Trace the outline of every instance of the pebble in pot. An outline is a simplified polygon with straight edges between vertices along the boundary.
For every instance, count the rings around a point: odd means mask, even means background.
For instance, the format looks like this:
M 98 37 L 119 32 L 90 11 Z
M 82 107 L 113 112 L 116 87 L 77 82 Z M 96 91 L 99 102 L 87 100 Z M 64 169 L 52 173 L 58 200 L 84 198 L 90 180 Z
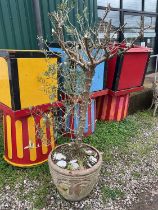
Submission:
M 67 165 L 66 161 L 62 160 L 61 160 L 57 162 L 56 165 L 62 168 L 65 168 Z
M 97 158 L 96 158 L 92 156 L 90 156 L 89 159 L 89 161 L 93 164 L 97 163 Z
M 53 155 L 53 159 L 56 160 L 66 160 L 66 156 L 61 153 L 56 153 Z
M 69 162 L 71 165 L 72 170 L 76 170 L 79 169 L 79 163 L 78 165 L 77 160 L 73 160 Z

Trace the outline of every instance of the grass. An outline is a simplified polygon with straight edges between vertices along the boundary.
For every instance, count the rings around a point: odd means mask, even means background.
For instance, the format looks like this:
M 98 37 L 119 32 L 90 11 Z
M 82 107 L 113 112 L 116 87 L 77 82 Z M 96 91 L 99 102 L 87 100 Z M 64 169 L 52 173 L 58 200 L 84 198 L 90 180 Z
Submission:
M 20 168 L 12 166 L 6 163 L 3 158 L 3 143 L 2 130 L 2 126 L 0 129 L 1 133 L 0 138 L 0 192 L 4 187 L 9 185 L 12 190 L 16 185 L 17 184 L 21 183 L 21 185 L 19 189 L 19 198 L 22 200 L 27 200 L 33 201 L 33 195 L 36 195 L 37 198 L 34 203 L 39 208 L 43 207 L 43 203 L 45 206 L 46 200 L 46 196 L 45 196 L 48 192 L 51 186 L 50 185 L 50 178 L 51 180 L 47 163 L 43 164 L 42 165 L 29 168 Z M 24 192 L 24 180 L 28 180 L 32 181 L 37 180 L 40 184 L 39 188 L 37 189 L 32 189 L 29 193 L 28 195 L 24 195 L 23 190 Z
M 114 188 L 112 188 L 112 189 L 107 186 L 103 186 L 105 187 L 101 187 L 103 188 L 101 189 L 104 202 L 105 202 L 110 199 L 114 200 L 120 198 L 122 198 L 124 195 L 124 191 L 123 193 L 120 189 Z
M 137 178 L 141 178 L 141 173 L 140 173 L 136 171 L 135 171 L 132 173 L 133 177 Z
M 103 159 L 107 162 L 114 161 L 115 158 L 112 152 L 111 153 L 112 149 L 117 149 L 120 153 L 128 153 L 128 148 L 132 145 L 130 141 L 131 138 L 137 138 L 141 135 L 142 129 L 150 129 L 156 121 L 152 117 L 150 112 L 141 112 L 129 117 L 120 123 L 116 122 L 97 122 L 97 125 L 95 133 L 84 140 L 85 143 L 89 143 L 104 153 Z M 47 163 L 43 164 L 43 165 L 30 168 L 18 168 L 7 164 L 3 159 L 3 143 L 2 126 L 0 129 L 0 188 L 0 192 L 4 186 L 9 185 L 13 190 L 17 183 L 21 183 L 19 191 L 19 198 L 22 200 L 29 200 L 30 202 L 34 201 L 35 208 L 41 208 L 45 206 L 47 201 L 47 196 L 50 192 L 53 185 L 50 184 L 51 177 L 49 171 Z M 123 196 L 123 192 L 119 190 L 115 189 L 111 189 L 106 186 L 105 185 L 102 189 L 103 194 L 105 199 L 112 198 L 110 199 L 115 199 Z M 37 180 L 39 184 L 35 189 L 31 189 L 28 194 L 23 193 L 25 192 L 24 180 L 36 181 Z M 69 140 L 60 139 L 59 144 Z M 140 175 L 136 173 L 134 174 L 137 178 Z M 143 153 L 147 151 L 143 150 Z

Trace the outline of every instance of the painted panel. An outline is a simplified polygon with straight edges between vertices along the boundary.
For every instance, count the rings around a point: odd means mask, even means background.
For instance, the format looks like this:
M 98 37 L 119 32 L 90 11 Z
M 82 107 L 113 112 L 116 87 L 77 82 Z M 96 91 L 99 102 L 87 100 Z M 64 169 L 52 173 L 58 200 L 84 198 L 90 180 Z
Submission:
M 36 144 L 36 140 L 35 127 L 35 122 L 33 118 L 33 117 L 30 116 L 28 119 L 28 129 L 29 139 L 30 149 L 29 147 L 30 155 L 30 159 L 31 161 L 35 161 L 37 158 Z
M 44 87 L 42 87 L 42 83 L 38 80 L 38 77 L 47 70 L 50 64 L 53 64 L 57 62 L 57 58 L 49 58 L 48 60 L 45 58 L 18 58 L 17 62 L 18 64 L 19 82 L 20 92 L 21 108 L 27 108 L 31 106 L 34 106 L 43 104 L 48 103 L 50 102 L 49 95 L 44 92 Z M 48 84 L 52 84 L 57 87 L 57 74 L 53 77 L 53 82 L 52 79 L 48 79 Z M 54 100 L 55 102 L 57 99 L 57 94 Z
M 9 80 L 8 65 L 7 61 L 3 58 L 0 58 L 0 102 L 6 105 L 11 108 L 11 102 L 10 87 Z
M 90 91 L 90 92 L 94 92 L 96 91 L 103 90 L 104 88 L 104 84 L 105 86 L 104 82 L 105 80 L 104 76 L 105 78 L 105 67 L 106 63 L 104 62 L 100 64 L 96 67 L 94 76 L 93 77 L 91 86 Z M 50 47 L 49 50 L 53 52 L 53 51 L 57 53 L 61 53 L 62 57 L 61 60 L 62 62 L 66 59 L 64 59 L 66 55 L 65 54 L 63 50 L 59 47 L 60 48 L 54 47 Z
M 121 73 L 118 86 L 118 90 L 126 89 L 128 88 L 137 87 L 142 85 L 142 82 L 145 70 L 146 70 L 146 65 L 148 58 L 148 53 L 143 53 L 139 52 L 141 53 L 126 53 L 124 56 L 123 65 L 122 63 Z
M 41 118 L 40 122 L 40 126 L 42 129 L 43 133 L 43 137 L 41 141 L 42 141 L 42 154 L 46 154 L 48 151 L 48 149 L 47 142 L 48 144 L 47 139 L 46 128 L 46 124 L 45 124 L 43 119 L 45 118 Z
M 16 140 L 17 154 L 18 159 L 19 158 L 23 158 L 24 154 L 23 149 L 23 144 L 22 129 L 22 122 L 19 120 L 18 119 L 15 123 L 16 129 Z
M 104 89 L 104 76 L 105 64 L 106 66 L 105 62 L 104 62 L 100 64 L 96 67 L 94 76 L 93 76 L 90 92 L 92 92 L 102 90 Z
M 11 118 L 8 114 L 8 116 L 6 116 L 7 130 L 7 142 L 8 154 L 8 158 L 11 159 L 12 159 L 12 142 L 11 127 Z
M 79 115 L 80 109 L 79 104 L 77 104 L 74 109 L 74 112 L 71 114 L 67 116 L 65 125 L 65 129 L 66 135 L 72 137 L 70 138 L 74 138 L 78 130 L 79 122 Z M 96 103 L 94 99 L 92 99 L 91 102 L 91 104 L 89 104 L 86 115 L 86 118 L 84 130 L 84 135 L 87 136 L 88 136 L 94 132 L 95 128 L 96 120 L 96 116 L 95 111 L 96 113 L 96 107 L 95 103 Z

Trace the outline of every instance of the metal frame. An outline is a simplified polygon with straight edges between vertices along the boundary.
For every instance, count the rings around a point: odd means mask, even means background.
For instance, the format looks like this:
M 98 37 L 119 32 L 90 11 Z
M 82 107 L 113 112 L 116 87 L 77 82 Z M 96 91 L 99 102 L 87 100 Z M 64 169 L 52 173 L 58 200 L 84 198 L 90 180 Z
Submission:
M 156 58 L 155 70 L 154 73 L 155 73 L 154 80 L 155 84 L 157 81 L 157 76 L 158 62 L 158 54 L 154 55 L 151 55 L 150 58 Z
M 111 11 L 128 12 L 127 13 L 129 12 L 130 13 L 134 13 L 140 15 L 154 16 L 158 16 L 158 13 L 156 12 L 148 12 L 136 10 L 125 9 L 117 8 L 111 8 Z M 97 8 L 101 10 L 105 10 L 107 8 L 103 6 L 98 6 Z
M 147 71 L 150 59 L 150 54 L 152 53 L 149 53 L 146 65 L 144 73 L 142 80 L 142 86 L 143 86 L 145 78 L 145 76 L 147 73 Z
M 142 0 L 142 10 L 140 11 L 127 9 L 123 9 L 123 0 L 120 0 L 120 8 L 111 8 L 111 11 L 119 11 L 120 13 L 120 26 L 123 26 L 124 24 L 124 15 L 125 13 L 130 14 L 142 16 L 144 16 L 157 17 L 158 15 L 158 2 L 157 0 L 157 5 L 156 12 L 148 12 L 144 11 L 145 0 Z M 119 32 L 119 36 L 118 41 L 120 42 L 124 40 L 124 37 L 122 32 Z M 103 6 L 98 6 L 97 8 L 101 10 L 105 10 L 107 8 Z M 158 34 L 156 34 L 157 40 L 158 38 Z M 158 26 L 158 19 L 157 22 L 156 26 Z

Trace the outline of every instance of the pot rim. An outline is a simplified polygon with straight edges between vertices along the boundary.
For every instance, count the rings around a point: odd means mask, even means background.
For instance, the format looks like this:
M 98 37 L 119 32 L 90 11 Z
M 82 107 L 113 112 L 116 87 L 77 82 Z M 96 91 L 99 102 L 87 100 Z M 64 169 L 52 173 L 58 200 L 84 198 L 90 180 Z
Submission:
M 64 175 L 71 176 L 83 176 L 93 173 L 98 170 L 99 167 L 101 167 L 102 161 L 102 153 L 100 152 L 94 147 L 88 144 L 82 143 L 83 144 L 91 148 L 97 152 L 99 157 L 98 161 L 95 165 L 88 169 L 72 170 L 72 171 L 65 169 L 61 168 L 55 164 L 53 162 L 51 158 L 52 152 L 54 152 L 54 150 L 53 150 L 49 153 L 48 160 L 49 164 L 54 168 L 52 169 L 59 173 Z M 55 149 L 63 146 L 64 145 L 71 144 L 69 143 L 66 143 L 62 144 L 56 147 Z

